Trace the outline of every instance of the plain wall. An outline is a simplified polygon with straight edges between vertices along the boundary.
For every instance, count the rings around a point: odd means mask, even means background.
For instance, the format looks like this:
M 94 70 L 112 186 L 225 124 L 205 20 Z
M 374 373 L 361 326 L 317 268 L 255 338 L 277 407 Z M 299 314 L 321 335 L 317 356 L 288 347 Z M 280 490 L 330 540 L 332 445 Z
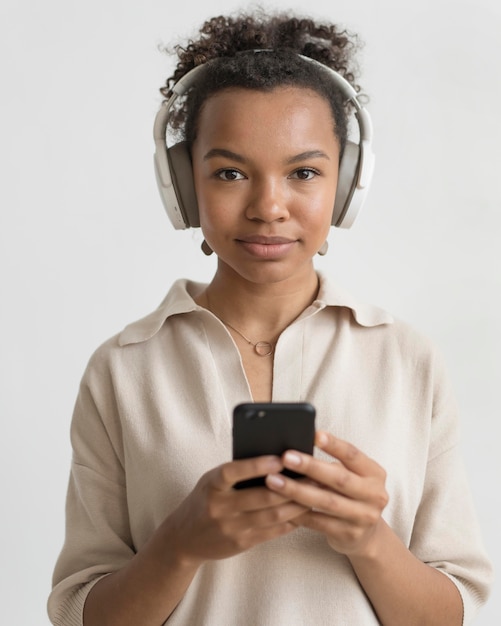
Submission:
M 1 153 L 0 218 L 1 292 L 0 460 L 2 548 L 0 622 L 12 626 L 48 625 L 45 608 L 54 563 L 63 540 L 65 495 L 70 461 L 69 424 L 79 381 L 91 352 L 104 340 L 157 305 L 174 279 L 184 276 L 207 281 L 214 269 L 214 260 L 201 254 L 199 232 L 174 232 L 163 211 L 154 182 L 152 123 L 161 98 L 158 92 L 173 63 L 157 46 L 186 38 L 207 17 L 247 5 L 230 0 L 208 0 L 177 4 L 166 0 L 46 1 L 4 0 L 0 6 L 0 149 Z M 463 447 L 487 548 L 498 570 L 501 551 L 496 515 L 500 509 L 499 394 L 500 381 L 500 268 L 501 214 L 498 188 L 501 138 L 498 109 L 501 98 L 501 5 L 498 0 L 378 0 L 319 0 L 309 14 L 338 22 L 359 33 L 366 44 L 361 55 L 361 84 L 369 95 L 377 158 L 375 180 L 367 203 L 352 230 L 331 232 L 329 254 L 317 264 L 355 293 L 387 309 L 429 335 L 445 354 L 462 411 Z M 498 582 L 477 622 L 481 626 L 501 624 L 501 594 Z M 276 0 L 267 6 L 302 9 L 305 3 Z

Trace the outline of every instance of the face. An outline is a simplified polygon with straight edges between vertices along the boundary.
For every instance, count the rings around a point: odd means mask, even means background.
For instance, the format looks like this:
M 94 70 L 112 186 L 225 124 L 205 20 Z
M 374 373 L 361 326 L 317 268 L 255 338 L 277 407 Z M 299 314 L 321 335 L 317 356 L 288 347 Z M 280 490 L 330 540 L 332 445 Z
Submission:
M 202 231 L 207 242 L 218 256 L 218 272 L 229 272 L 245 280 L 257 283 L 296 280 L 313 272 L 312 259 L 326 240 L 330 227 L 338 175 L 339 145 L 334 133 L 334 122 L 329 104 L 314 91 L 296 87 L 281 87 L 269 92 L 234 89 L 219 92 L 209 98 L 200 112 L 197 136 L 192 148 L 193 169 Z

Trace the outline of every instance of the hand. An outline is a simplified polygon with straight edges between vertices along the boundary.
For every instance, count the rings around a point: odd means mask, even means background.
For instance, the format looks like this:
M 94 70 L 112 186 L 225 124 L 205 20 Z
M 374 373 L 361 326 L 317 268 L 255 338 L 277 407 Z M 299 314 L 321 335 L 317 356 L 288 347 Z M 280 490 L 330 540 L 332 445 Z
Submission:
M 335 438 L 326 432 L 317 432 L 315 443 L 318 447 L 337 459 L 337 462 L 327 462 L 296 451 L 287 451 L 282 458 L 285 467 L 303 473 L 307 478 L 303 480 L 289 479 L 280 474 L 269 475 L 266 480 L 267 487 L 275 492 L 308 508 L 302 516 L 293 520 L 295 523 L 324 533 L 330 546 L 339 552 L 348 555 L 361 555 L 370 550 L 370 544 L 382 522 L 382 512 L 388 502 L 388 495 L 385 488 L 386 473 L 378 464 L 348 442 Z
M 219 466 L 203 475 L 191 493 L 171 516 L 165 520 L 162 531 L 171 550 L 175 550 L 182 560 L 198 565 L 206 560 L 226 558 L 244 551 L 255 545 L 288 533 L 298 527 L 291 522 L 306 511 L 305 507 L 264 487 L 258 487 L 239 490 L 233 489 L 233 485 L 242 480 L 279 472 L 284 468 L 281 460 L 273 455 L 235 461 Z

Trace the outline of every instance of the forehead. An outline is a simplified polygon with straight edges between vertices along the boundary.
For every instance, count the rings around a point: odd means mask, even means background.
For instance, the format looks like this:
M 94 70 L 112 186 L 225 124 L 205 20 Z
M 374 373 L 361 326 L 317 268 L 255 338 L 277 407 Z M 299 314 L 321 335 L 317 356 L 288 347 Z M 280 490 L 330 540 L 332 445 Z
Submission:
M 282 86 L 269 91 L 252 90 L 240 88 L 226 89 L 210 96 L 202 107 L 198 120 L 195 144 L 216 144 L 222 142 L 239 143 L 250 146 L 260 142 L 263 146 L 284 148 L 306 143 L 338 144 L 334 130 L 335 123 L 330 105 L 326 99 L 315 91 L 310 89 L 292 86 Z

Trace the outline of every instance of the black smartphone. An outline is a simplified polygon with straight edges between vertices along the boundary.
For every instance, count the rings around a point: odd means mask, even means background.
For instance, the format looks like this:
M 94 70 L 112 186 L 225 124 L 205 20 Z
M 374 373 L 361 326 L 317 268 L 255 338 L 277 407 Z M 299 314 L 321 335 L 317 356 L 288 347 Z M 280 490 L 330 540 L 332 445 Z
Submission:
M 291 403 L 245 403 L 237 405 L 233 412 L 233 460 L 254 457 L 265 455 L 274 455 L 281 456 L 287 449 L 293 449 L 313 455 L 315 431 L 315 408 L 309 402 L 293 402 Z M 261 486 L 265 485 L 264 476 L 239 482 L 233 486 L 238 489 L 256 486 Z M 296 478 L 302 474 L 286 469 L 282 472 L 288 476 Z

